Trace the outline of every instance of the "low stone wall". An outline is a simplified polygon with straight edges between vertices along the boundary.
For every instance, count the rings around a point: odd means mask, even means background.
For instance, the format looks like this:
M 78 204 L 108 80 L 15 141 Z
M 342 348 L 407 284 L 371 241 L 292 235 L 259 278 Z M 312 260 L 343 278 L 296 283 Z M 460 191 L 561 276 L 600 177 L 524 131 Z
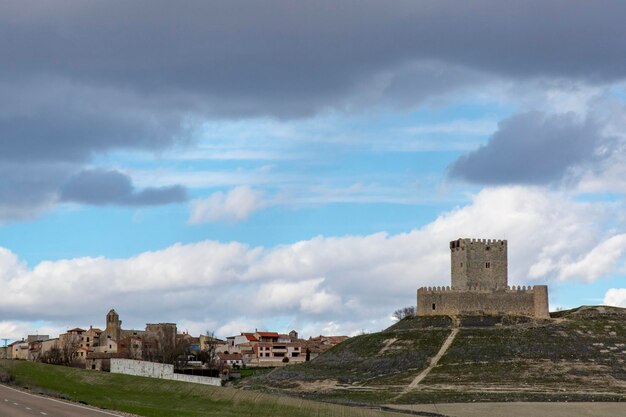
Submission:
M 136 360 L 111 358 L 111 368 L 110 372 L 114 373 L 171 380 L 217 386 L 221 386 L 221 379 L 219 378 L 197 376 L 174 373 L 174 366 L 169 364 L 165 364 Z
M 511 287 L 497 291 L 476 289 L 470 290 L 456 290 L 449 287 L 419 288 L 417 295 L 417 316 L 436 315 L 450 315 L 480 313 L 489 314 L 510 314 L 531 316 L 539 318 L 549 318 L 547 291 L 547 285 L 531 287 Z

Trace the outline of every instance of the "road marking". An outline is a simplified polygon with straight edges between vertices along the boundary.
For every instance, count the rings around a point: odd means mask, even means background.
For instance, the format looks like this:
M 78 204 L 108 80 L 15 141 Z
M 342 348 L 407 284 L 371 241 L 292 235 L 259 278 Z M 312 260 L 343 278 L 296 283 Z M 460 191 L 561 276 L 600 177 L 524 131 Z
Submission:
M 19 393 L 25 395 L 54 402 L 75 408 L 79 408 L 106 415 L 118 417 L 124 417 L 121 415 L 112 413 L 98 409 L 62 401 L 50 398 L 44 396 L 27 393 L 17 389 L 0 384 L 0 387 L 8 389 Z M 39 412 L 43 415 L 47 415 L 45 412 Z
M 26 410 L 31 410 L 31 408 L 30 407 L 26 407 Z
M 48 414 L 44 412 L 40 412 L 41 413 L 39 414 L 46 415 Z

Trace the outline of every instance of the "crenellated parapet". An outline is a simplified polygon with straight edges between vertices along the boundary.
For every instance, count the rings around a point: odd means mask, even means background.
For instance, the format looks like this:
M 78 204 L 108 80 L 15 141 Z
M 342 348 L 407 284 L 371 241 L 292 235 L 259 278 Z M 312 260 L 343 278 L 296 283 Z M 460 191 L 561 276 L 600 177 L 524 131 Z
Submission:
M 473 285 L 475 286 L 470 286 L 464 289 L 454 288 L 448 286 L 444 286 L 422 287 L 418 289 L 418 293 L 426 293 L 449 292 L 457 292 L 461 293 L 470 291 L 477 292 L 493 292 L 494 289 L 490 287 L 485 287 L 478 285 Z M 533 292 L 536 286 L 521 286 L 509 286 L 496 290 L 506 292 Z

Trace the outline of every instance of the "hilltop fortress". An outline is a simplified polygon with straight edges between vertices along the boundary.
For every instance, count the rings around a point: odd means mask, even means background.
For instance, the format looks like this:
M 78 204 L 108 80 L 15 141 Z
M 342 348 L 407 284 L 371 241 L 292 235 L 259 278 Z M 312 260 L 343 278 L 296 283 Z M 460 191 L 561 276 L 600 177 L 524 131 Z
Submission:
M 451 287 L 422 287 L 417 290 L 417 316 L 471 314 L 506 314 L 531 316 L 539 318 L 549 318 L 547 285 L 508 287 L 507 241 L 491 239 L 459 239 L 450 242 L 451 260 Z

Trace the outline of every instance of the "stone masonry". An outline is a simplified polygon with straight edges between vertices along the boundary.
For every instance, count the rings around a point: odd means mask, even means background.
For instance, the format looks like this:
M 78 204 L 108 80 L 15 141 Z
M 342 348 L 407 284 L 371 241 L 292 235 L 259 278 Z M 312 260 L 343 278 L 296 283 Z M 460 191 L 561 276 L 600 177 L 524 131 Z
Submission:
M 539 318 L 549 318 L 547 286 L 542 284 L 531 287 L 508 287 L 507 240 L 477 239 L 458 239 L 450 242 L 451 258 L 451 287 L 423 287 L 417 290 L 417 316 L 432 315 L 483 314 L 507 314 L 533 316 Z

